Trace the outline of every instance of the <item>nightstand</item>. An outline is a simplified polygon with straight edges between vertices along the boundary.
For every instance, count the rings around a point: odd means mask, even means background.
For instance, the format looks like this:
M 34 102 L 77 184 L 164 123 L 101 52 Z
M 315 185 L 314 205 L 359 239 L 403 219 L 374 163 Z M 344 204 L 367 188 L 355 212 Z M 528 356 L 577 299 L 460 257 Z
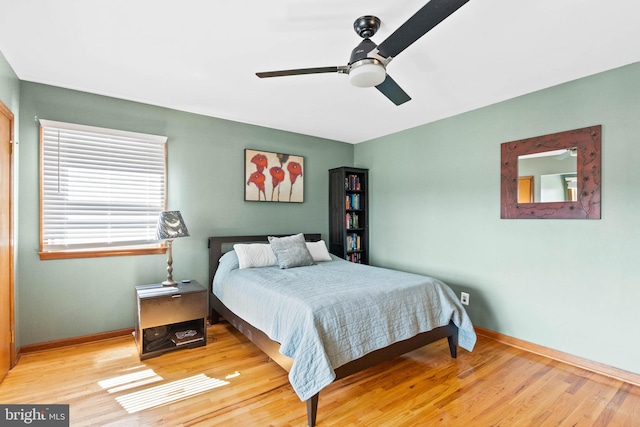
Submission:
M 206 318 L 208 311 L 208 300 L 207 289 L 196 281 L 192 281 L 188 283 L 180 283 L 176 286 L 164 286 L 160 284 L 152 284 L 135 286 L 137 305 L 137 310 L 135 330 L 135 339 L 141 360 L 157 356 L 166 352 L 186 348 L 192 348 L 206 345 Z

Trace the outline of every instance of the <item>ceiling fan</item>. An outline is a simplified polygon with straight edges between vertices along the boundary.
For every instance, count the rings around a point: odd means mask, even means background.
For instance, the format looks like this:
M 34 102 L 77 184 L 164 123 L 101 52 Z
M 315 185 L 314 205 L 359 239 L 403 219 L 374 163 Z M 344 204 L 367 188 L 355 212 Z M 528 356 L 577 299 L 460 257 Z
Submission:
M 306 74 L 333 73 L 348 74 L 350 83 L 359 87 L 375 87 L 396 105 L 400 105 L 412 99 L 386 72 L 386 67 L 392 59 L 470 0 L 431 0 L 379 45 L 370 40 L 380 26 L 380 19 L 374 16 L 366 15 L 359 18 L 354 22 L 354 29 L 358 35 L 364 39 L 357 47 L 352 50 L 348 65 L 297 69 L 255 73 L 259 78 L 275 77 Z

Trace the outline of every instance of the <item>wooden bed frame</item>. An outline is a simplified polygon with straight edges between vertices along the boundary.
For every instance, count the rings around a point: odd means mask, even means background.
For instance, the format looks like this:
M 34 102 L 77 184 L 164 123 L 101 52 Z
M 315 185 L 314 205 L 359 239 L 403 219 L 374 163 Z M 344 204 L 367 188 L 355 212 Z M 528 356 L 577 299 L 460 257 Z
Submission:
M 227 308 L 212 292 L 212 285 L 213 277 L 217 269 L 220 257 L 226 252 L 232 249 L 233 243 L 268 242 L 268 235 L 258 235 L 254 236 L 237 236 L 209 237 L 209 303 L 212 324 L 218 323 L 220 315 L 224 318 L 284 369 L 289 373 L 293 360 L 279 352 L 280 344 L 272 340 L 263 332 L 250 324 Z M 395 343 L 387 347 L 374 351 L 335 369 L 336 381 L 355 373 L 419 348 L 427 344 L 437 341 L 446 337 L 448 341 L 451 357 L 457 358 L 458 329 L 451 321 L 449 324 L 417 335 L 409 339 Z M 314 427 L 316 422 L 318 402 L 318 393 L 306 401 L 308 426 Z M 320 234 L 305 234 L 306 241 L 319 241 L 321 238 Z

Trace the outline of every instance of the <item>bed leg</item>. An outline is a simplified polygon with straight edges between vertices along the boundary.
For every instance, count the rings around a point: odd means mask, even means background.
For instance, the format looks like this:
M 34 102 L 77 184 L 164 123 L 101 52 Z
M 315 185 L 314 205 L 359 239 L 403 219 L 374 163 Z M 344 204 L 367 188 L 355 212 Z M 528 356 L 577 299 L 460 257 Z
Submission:
M 217 324 L 220 322 L 220 316 L 218 312 L 212 309 L 210 311 L 210 325 Z
M 318 394 L 316 394 L 306 401 L 307 410 L 308 426 L 310 427 L 314 427 L 316 422 L 317 411 L 318 403 Z
M 457 351 L 458 339 L 457 330 L 456 333 L 448 337 L 447 336 L 451 357 L 453 358 L 457 358 Z

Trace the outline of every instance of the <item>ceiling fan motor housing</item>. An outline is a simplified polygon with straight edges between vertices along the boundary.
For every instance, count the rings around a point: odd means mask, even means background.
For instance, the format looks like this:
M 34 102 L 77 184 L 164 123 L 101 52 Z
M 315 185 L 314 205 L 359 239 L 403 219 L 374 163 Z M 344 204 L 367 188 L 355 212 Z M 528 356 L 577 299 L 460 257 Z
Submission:
M 369 53 L 374 50 L 378 46 L 374 42 L 367 38 L 363 40 L 352 50 L 349 62 L 350 65 L 360 60 L 367 58 Z
M 378 46 L 368 38 L 365 38 L 357 47 L 352 50 L 348 68 L 349 79 L 351 84 L 358 87 L 371 87 L 376 86 L 383 82 L 386 77 L 386 68 L 382 61 L 375 58 L 369 58 L 368 54 Z

